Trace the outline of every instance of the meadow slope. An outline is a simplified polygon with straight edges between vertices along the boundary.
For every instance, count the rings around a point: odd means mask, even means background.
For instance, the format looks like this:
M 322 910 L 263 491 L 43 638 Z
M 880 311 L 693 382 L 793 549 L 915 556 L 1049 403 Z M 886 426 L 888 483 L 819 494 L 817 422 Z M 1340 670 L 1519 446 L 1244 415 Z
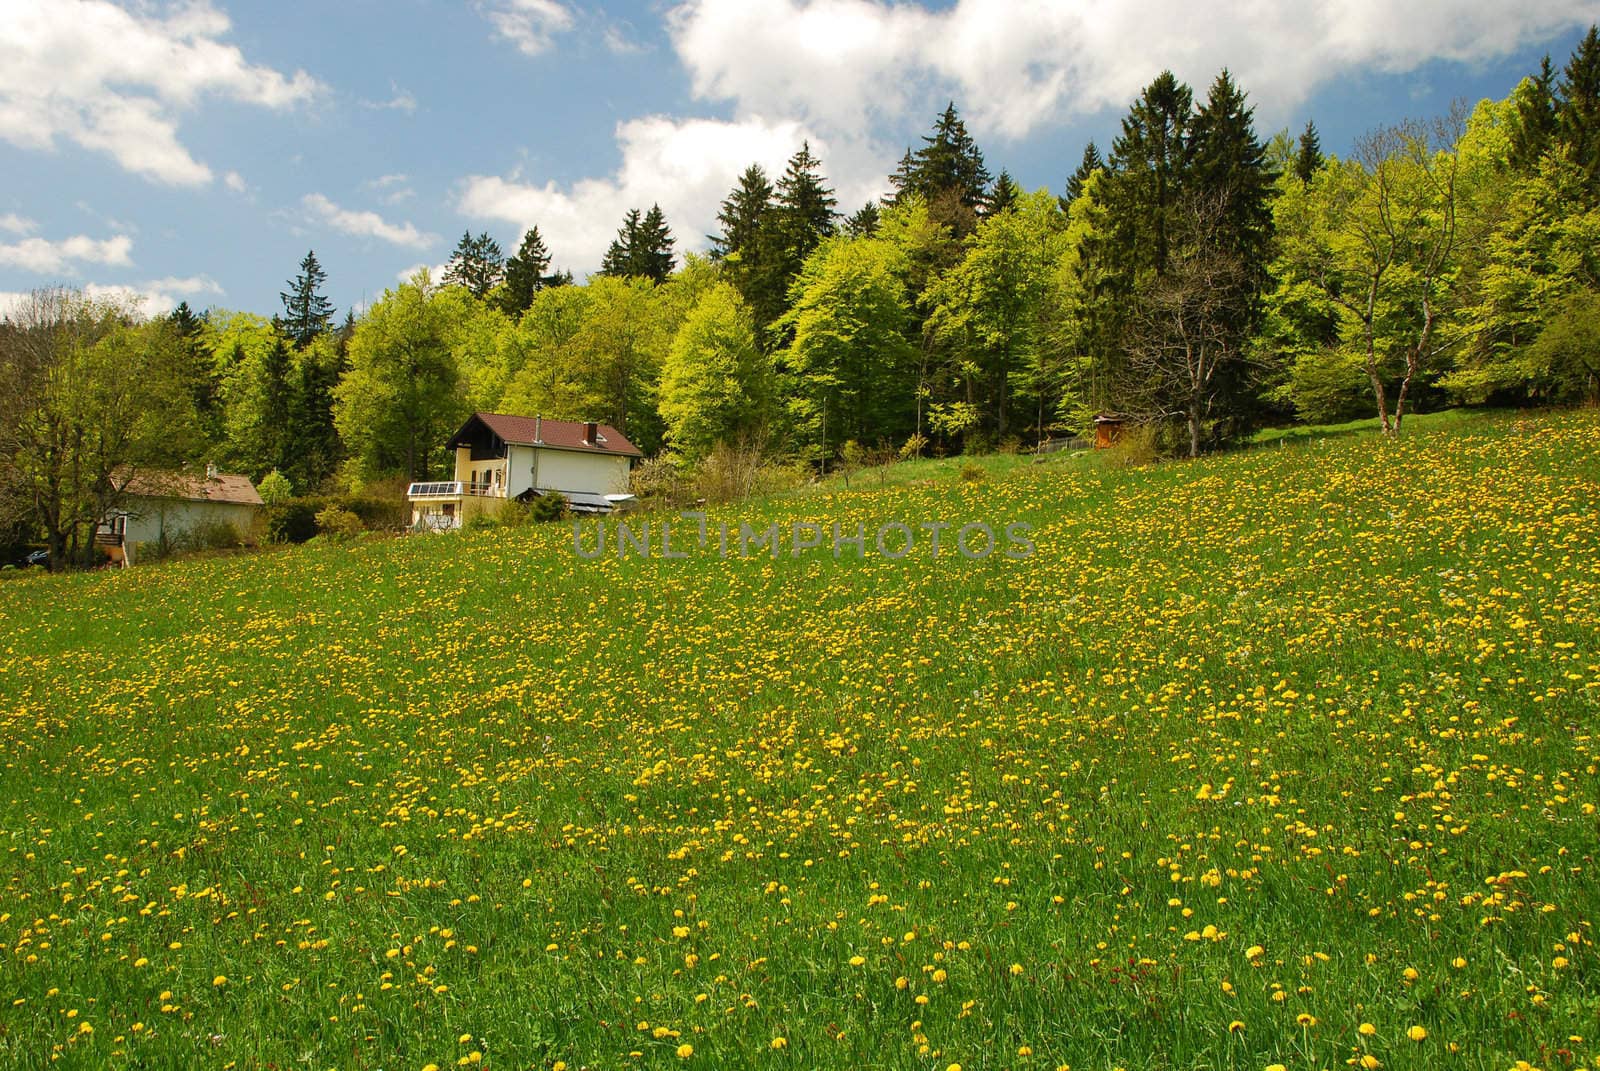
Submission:
M 1362 435 L 1134 471 L 1047 465 L 970 485 L 955 479 L 793 498 L 726 511 L 735 520 L 1031 522 L 1034 557 L 789 558 L 583 561 L 562 526 L 307 548 L 94 575 L 0 583 L 0 1064 L 8 1067 L 617 1068 L 642 1067 L 1071 1068 L 1592 1068 L 1600 1057 L 1600 817 L 1600 416 L 1593 412 L 1462 421 L 1391 446 Z

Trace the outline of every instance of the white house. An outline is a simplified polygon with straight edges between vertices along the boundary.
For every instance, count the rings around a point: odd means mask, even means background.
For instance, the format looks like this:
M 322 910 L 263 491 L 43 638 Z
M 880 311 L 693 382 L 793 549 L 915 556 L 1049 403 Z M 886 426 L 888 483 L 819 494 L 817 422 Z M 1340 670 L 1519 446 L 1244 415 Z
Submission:
M 447 444 L 455 453 L 453 480 L 412 483 L 408 489 L 413 530 L 440 530 L 458 527 L 465 518 L 506 499 L 526 501 L 533 496 L 551 492 L 561 493 L 575 512 L 607 513 L 628 500 L 629 471 L 642 453 L 611 425 L 477 412 L 473 414 Z
M 204 473 L 141 472 L 128 477 L 118 504 L 97 527 L 96 542 L 113 562 L 126 566 L 134 563 L 143 547 L 170 547 L 201 536 L 213 537 L 230 528 L 237 543 L 252 544 L 259 538 L 264 502 L 247 476 L 221 473 L 209 464 Z

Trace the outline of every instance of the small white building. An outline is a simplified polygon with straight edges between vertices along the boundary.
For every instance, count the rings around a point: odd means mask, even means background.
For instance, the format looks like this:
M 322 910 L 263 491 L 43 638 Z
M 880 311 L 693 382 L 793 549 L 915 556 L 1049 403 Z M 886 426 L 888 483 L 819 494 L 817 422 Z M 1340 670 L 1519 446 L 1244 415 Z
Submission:
M 98 526 L 95 542 L 113 562 L 126 566 L 138 560 L 141 547 L 179 547 L 198 538 L 216 539 L 230 529 L 237 544 L 254 545 L 261 533 L 263 501 L 247 476 L 220 473 L 209 464 L 204 473 L 140 472 L 127 478 L 117 505 Z
M 633 497 L 628 493 L 630 467 L 643 454 L 611 425 L 478 412 L 473 414 L 447 444 L 454 452 L 453 480 L 412 483 L 408 489 L 413 530 L 443 530 L 459 527 L 465 518 L 505 500 L 527 501 L 530 497 L 553 492 L 563 495 L 574 512 L 608 513 Z

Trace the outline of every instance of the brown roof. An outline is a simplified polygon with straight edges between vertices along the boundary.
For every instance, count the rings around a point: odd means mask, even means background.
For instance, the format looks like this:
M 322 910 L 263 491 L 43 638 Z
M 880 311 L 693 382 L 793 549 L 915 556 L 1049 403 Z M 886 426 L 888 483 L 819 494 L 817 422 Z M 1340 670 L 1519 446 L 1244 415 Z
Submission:
M 264 502 L 247 476 L 234 474 L 219 474 L 209 477 L 205 473 L 139 472 L 132 476 L 122 488 L 126 495 L 261 506 Z
M 585 423 L 532 417 L 476 412 L 468 422 L 469 427 L 472 420 L 480 421 L 502 440 L 509 443 L 641 457 L 642 453 L 618 430 L 607 424 L 596 424 L 599 443 L 585 442 Z M 465 425 L 456 439 L 467 429 Z

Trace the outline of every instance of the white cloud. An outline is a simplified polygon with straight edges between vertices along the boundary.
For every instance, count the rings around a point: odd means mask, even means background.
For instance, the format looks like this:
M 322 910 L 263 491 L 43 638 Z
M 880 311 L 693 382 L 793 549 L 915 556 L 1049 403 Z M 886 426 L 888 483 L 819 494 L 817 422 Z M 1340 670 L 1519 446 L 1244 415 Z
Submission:
M 68 266 L 76 264 L 129 265 L 132 241 L 127 235 L 118 235 L 104 240 L 79 235 L 54 241 L 36 237 L 27 237 L 10 244 L 0 243 L 0 267 L 8 267 L 43 275 L 73 270 Z
M 13 213 L 0 215 L 0 231 L 18 235 L 27 235 L 33 233 L 37 228 L 37 224 L 32 220 Z
M 606 24 L 602 33 L 602 40 L 608 51 L 615 55 L 635 55 L 647 51 L 647 46 L 635 37 L 629 24 L 618 22 Z
M 244 193 L 247 189 L 247 184 L 243 177 L 239 172 L 229 170 L 224 177 L 224 183 L 228 190 L 235 193 Z
M 688 0 L 668 13 L 669 30 L 698 97 L 735 102 L 739 114 L 794 115 L 828 133 L 849 132 L 861 137 L 876 120 L 902 120 L 935 89 L 953 95 L 977 131 L 1018 139 L 1048 120 L 1124 107 L 1165 66 L 1202 90 L 1225 65 L 1273 118 L 1281 118 L 1322 83 L 1361 67 L 1399 74 L 1433 60 L 1480 61 L 1505 55 L 1597 16 L 1594 0 L 1556 0 L 1509 6 L 1490 0 L 1419 0 L 1405 5 L 1346 0 L 1314 5 L 1235 0 L 1210 6 L 1186 0 L 1031 0 L 998 6 L 990 0 L 960 0 L 943 10 L 881 0 Z
M 437 236 L 421 231 L 410 222 L 390 223 L 374 212 L 344 209 L 319 193 L 311 193 L 302 198 L 302 204 L 308 216 L 315 222 L 352 236 L 374 238 L 396 245 L 419 248 L 425 247 L 437 241 Z
M 479 5 L 479 9 L 494 28 L 497 34 L 513 44 L 523 53 L 530 56 L 539 55 L 550 48 L 556 35 L 571 29 L 575 21 L 572 11 L 555 0 L 487 0 Z
M 362 188 L 376 195 L 381 202 L 390 205 L 397 205 L 414 197 L 415 193 L 409 184 L 409 176 L 402 173 L 384 175 L 364 183 Z
M 374 110 L 390 110 L 401 111 L 411 115 L 417 110 L 418 102 L 413 94 L 391 81 L 391 95 L 389 99 L 384 101 L 362 100 L 361 105 Z
M 146 318 L 151 318 L 169 313 L 179 302 L 173 295 L 158 291 L 148 286 L 138 287 L 118 284 L 106 285 L 90 283 L 82 287 L 84 295 L 94 301 L 112 304 L 134 311 Z
M 176 277 L 170 276 L 143 283 L 142 288 L 149 291 L 178 294 L 185 297 L 207 295 L 220 296 L 226 293 L 220 284 L 206 274 L 186 277 Z
M 0 23 L 0 138 L 24 149 L 49 150 L 60 138 L 113 157 L 124 169 L 164 184 L 198 186 L 212 181 L 211 167 L 194 157 L 178 136 L 179 114 L 195 107 L 202 97 L 217 96 L 274 109 L 288 108 L 313 96 L 321 87 L 303 70 L 287 76 L 269 67 L 250 64 L 237 47 L 219 40 L 230 30 L 230 20 L 205 0 L 172 3 L 160 8 L 148 2 L 125 8 L 105 0 L 9 0 Z
M 609 177 L 584 179 L 565 187 L 550 180 L 539 185 L 516 176 L 467 176 L 457 206 L 467 216 L 515 224 L 518 242 L 524 229 L 537 224 L 556 262 L 582 271 L 597 268 L 626 211 L 659 202 L 681 251 L 703 248 L 706 234 L 715 230 L 718 206 L 746 166 L 759 162 L 774 179 L 808 134 L 798 122 L 769 122 L 753 117 L 737 122 L 652 116 L 619 123 L 615 134 L 624 158 L 620 169 Z M 823 156 L 827 148 L 813 138 L 813 151 Z
M 140 286 L 89 283 L 77 288 L 82 295 L 92 301 L 116 306 L 133 312 L 147 319 L 166 314 L 178 304 L 178 299 L 170 293 L 158 290 L 158 281 Z M 31 296 L 27 292 L 0 291 L 0 320 L 25 306 Z
M 429 273 L 430 282 L 435 285 L 441 284 L 449 263 L 431 264 L 424 262 L 418 262 L 396 273 L 396 281 L 403 283 L 409 283 L 419 271 L 425 270 Z

